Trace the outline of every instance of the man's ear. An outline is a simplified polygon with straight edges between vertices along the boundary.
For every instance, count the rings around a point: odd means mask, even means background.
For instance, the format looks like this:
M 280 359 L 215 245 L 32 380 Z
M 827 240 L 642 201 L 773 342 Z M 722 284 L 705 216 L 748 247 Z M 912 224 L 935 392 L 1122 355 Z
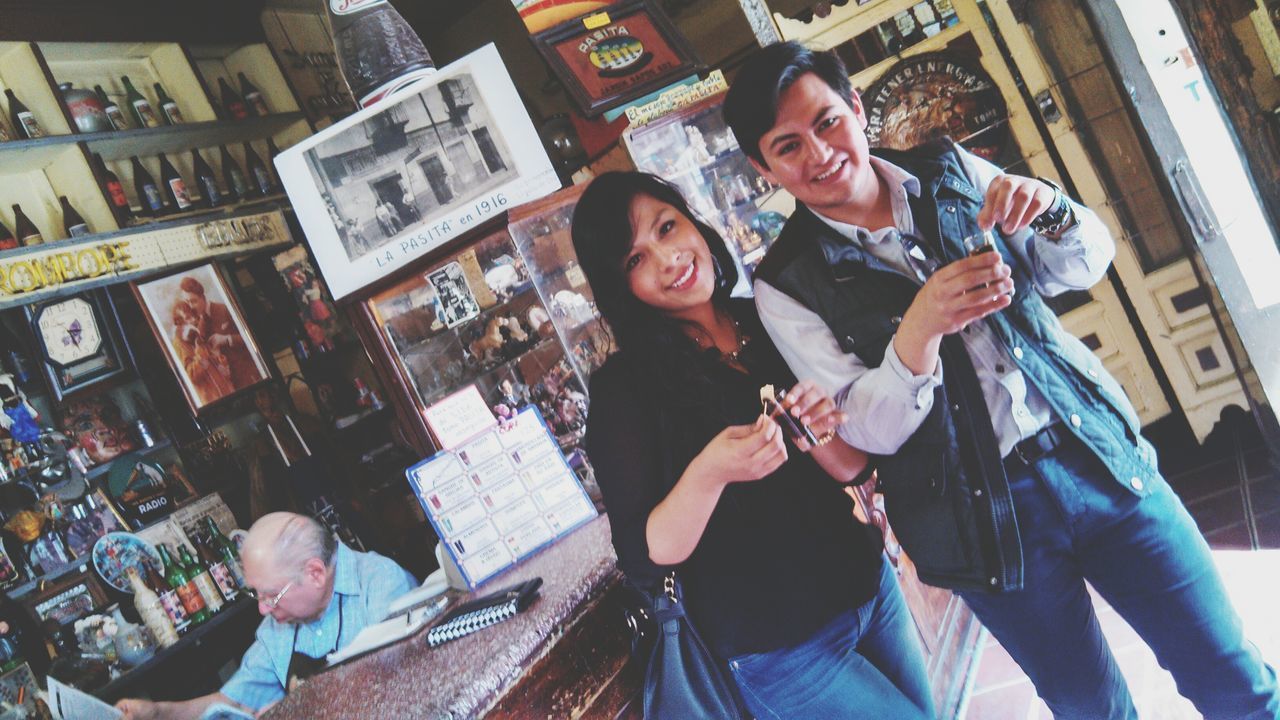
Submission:
M 768 181 L 774 185 L 780 185 L 780 184 L 768 166 L 752 157 L 748 156 L 748 159 L 753 168 L 761 175 L 765 177 Z
M 852 89 L 850 95 L 850 103 L 851 109 L 858 121 L 861 129 L 865 132 L 869 126 L 869 119 L 866 112 L 865 106 L 857 89 Z

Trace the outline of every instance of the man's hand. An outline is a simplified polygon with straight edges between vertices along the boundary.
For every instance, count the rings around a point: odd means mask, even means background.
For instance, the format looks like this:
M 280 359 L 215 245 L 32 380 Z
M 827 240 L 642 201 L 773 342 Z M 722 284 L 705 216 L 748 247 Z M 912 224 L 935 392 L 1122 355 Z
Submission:
M 989 184 L 983 205 L 977 217 L 978 224 L 985 231 L 999 224 L 1005 234 L 1017 233 L 1029 226 L 1032 221 L 1050 207 L 1054 200 L 1056 193 L 1052 187 L 1036 179 L 1006 174 L 998 177 Z
M 971 323 L 1009 306 L 1014 287 L 1010 268 L 1004 263 L 998 252 L 988 252 L 948 264 L 933 274 L 923 286 L 903 317 L 901 328 L 919 330 L 923 336 L 931 338 L 958 332 Z
M 114 706 L 123 713 L 123 720 L 158 720 L 160 716 L 159 706 L 155 702 L 139 699 L 121 699 Z

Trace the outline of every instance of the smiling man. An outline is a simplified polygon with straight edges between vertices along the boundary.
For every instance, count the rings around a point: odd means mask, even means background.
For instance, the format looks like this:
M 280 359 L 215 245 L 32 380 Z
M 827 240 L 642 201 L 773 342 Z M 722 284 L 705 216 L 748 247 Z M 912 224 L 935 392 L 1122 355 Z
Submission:
M 1103 278 L 1115 250 L 1110 234 L 1097 217 L 1046 181 L 1009 174 L 944 139 L 906 152 L 868 148 L 865 110 L 837 56 L 783 42 L 757 51 L 741 68 L 725 101 L 724 116 L 755 167 L 800 202 L 755 274 L 755 293 L 762 322 L 797 376 L 824 385 L 849 417 L 837 430 L 847 443 L 874 455 L 890 521 L 924 582 L 957 591 L 1026 672 L 1057 718 L 1136 718 L 1133 701 L 1097 623 L 1086 580 L 1136 629 L 1205 717 L 1275 719 L 1280 716 L 1275 673 L 1245 638 L 1197 527 L 1158 470 L 1154 449 L 1140 436 L 1137 417 L 1120 387 L 1088 349 L 1064 330 L 1041 297 L 1088 288 Z M 972 253 L 964 240 L 987 234 L 996 252 Z
M 199 718 L 210 706 L 223 702 L 256 713 L 285 696 L 292 678 L 301 679 L 322 665 L 324 657 L 349 642 L 365 627 L 382 620 L 392 600 L 414 588 L 414 578 L 393 561 L 377 554 L 356 552 L 341 544 L 313 518 L 280 511 L 263 516 L 250 528 L 242 554 L 247 585 L 258 601 L 258 609 L 264 618 L 237 671 L 219 692 L 182 702 L 157 702 L 135 699 L 121 700 L 117 705 L 127 720 Z

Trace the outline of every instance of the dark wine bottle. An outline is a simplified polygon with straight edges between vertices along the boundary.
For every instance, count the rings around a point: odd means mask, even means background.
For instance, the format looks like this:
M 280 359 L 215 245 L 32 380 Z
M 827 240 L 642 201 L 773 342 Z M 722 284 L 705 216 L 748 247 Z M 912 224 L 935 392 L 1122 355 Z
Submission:
M 253 179 L 255 193 L 263 196 L 272 194 L 275 190 L 273 185 L 271 176 L 261 159 L 250 143 L 246 141 L 243 146 L 248 171 Z
M 186 187 L 185 182 L 176 169 L 162 152 L 159 156 L 161 171 L 161 179 L 162 187 L 176 211 L 181 212 L 191 209 L 194 204 Z
M 161 113 L 167 125 L 179 125 L 185 122 L 183 117 L 177 104 L 172 98 L 168 96 L 161 83 L 157 82 L 154 86 L 159 104 L 161 109 Z
M 105 189 L 118 224 L 122 227 L 127 226 L 133 214 L 119 177 L 107 167 L 100 155 L 95 153 L 93 158 L 102 174 Z
M 355 99 L 363 108 L 434 71 L 434 64 L 420 38 L 387 0 L 326 0 L 325 4 L 340 70 Z
M 219 82 L 222 105 L 230 119 L 237 120 L 242 120 L 249 117 L 249 111 L 243 99 L 227 82 L 225 78 L 219 78 Z
M 44 240 L 42 235 L 36 226 L 22 210 L 19 204 L 13 204 L 13 208 L 15 219 L 15 233 L 20 242 L 23 246 L 31 246 L 43 244 Z
M 128 76 L 122 76 L 122 83 L 126 90 L 126 98 L 138 127 L 143 128 L 153 128 L 161 125 L 151 104 L 133 85 Z
M 87 223 L 71 204 L 66 196 L 60 196 L 59 199 L 63 215 L 64 228 L 69 237 L 77 237 L 90 234 L 91 232 Z
M 124 114 L 116 102 L 109 97 L 101 85 L 95 85 L 94 89 L 103 103 L 105 113 L 108 117 L 113 129 L 118 131 L 128 129 L 128 124 Z
M 10 250 L 19 247 L 19 242 L 17 239 L 1 221 L 0 224 L 0 251 Z
M 224 197 L 218 186 L 216 175 L 213 170 L 206 162 L 197 149 L 192 149 L 192 160 L 193 172 L 197 181 L 197 185 L 203 197 L 203 202 L 206 207 L 216 207 L 224 203 Z
M 233 196 L 236 201 L 244 201 L 251 195 L 250 186 L 240 166 L 224 145 L 220 147 L 220 159 L 223 171 L 223 176 L 228 195 Z
M 9 116 L 15 131 L 20 137 L 28 139 L 43 137 L 44 133 L 36 119 L 26 106 L 20 101 L 10 88 L 4 91 L 9 103 Z
M 133 156 L 131 160 L 134 179 L 135 191 L 141 205 L 141 214 L 153 217 L 164 214 L 166 210 L 164 195 L 159 186 L 137 157 Z
M 264 97 L 260 90 L 249 81 L 245 73 L 241 72 L 237 75 L 240 81 L 241 93 L 250 113 L 257 116 L 265 116 L 269 114 L 269 110 Z

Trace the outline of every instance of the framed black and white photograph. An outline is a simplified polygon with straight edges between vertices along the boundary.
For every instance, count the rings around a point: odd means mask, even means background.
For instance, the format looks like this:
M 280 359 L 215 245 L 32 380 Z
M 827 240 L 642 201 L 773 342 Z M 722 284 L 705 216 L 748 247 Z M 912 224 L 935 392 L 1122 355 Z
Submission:
M 417 85 L 361 111 L 281 153 L 275 162 L 333 298 L 342 298 L 393 271 L 493 215 L 556 190 L 560 182 L 494 45 L 489 45 L 458 60 Z
M 429 273 L 427 278 L 435 291 L 442 312 L 445 325 L 451 328 L 479 315 L 480 309 L 468 284 L 461 265 L 456 262 L 451 262 Z
M 105 290 L 99 289 L 24 307 L 40 347 L 42 363 L 51 388 L 57 400 L 62 400 L 66 395 L 120 374 L 127 368 L 127 355 L 121 340 L 122 335 L 115 309 Z

